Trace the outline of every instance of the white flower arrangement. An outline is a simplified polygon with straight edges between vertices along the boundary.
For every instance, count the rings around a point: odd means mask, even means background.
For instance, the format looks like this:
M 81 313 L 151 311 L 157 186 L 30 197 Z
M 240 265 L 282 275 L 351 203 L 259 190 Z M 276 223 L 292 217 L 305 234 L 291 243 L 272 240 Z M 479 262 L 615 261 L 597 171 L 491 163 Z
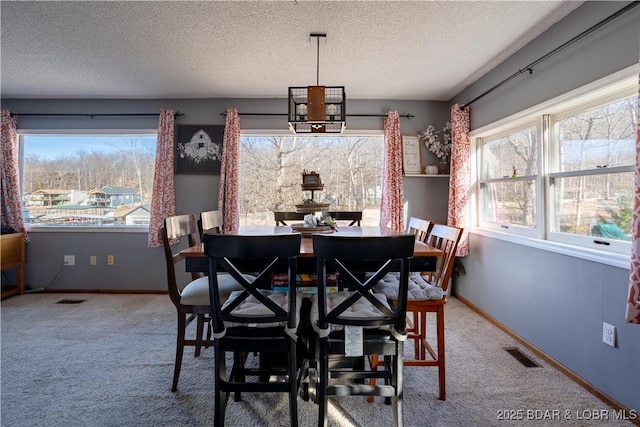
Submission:
M 425 130 L 418 132 L 418 139 L 424 144 L 426 148 L 442 161 L 446 161 L 450 154 L 451 150 L 451 125 L 448 121 L 442 131 L 436 131 L 434 125 L 429 125 Z M 440 133 L 442 133 L 442 138 L 441 140 Z

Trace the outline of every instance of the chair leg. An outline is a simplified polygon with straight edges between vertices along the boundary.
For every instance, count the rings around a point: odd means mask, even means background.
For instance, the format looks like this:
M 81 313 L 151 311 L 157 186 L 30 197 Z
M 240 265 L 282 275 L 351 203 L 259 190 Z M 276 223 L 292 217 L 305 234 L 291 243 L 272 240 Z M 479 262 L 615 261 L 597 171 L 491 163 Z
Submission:
M 437 339 L 438 367 L 439 389 L 439 399 L 444 401 L 446 399 L 445 380 L 445 333 L 444 310 L 444 306 L 439 306 L 437 313 Z
M 177 332 L 176 351 L 173 381 L 171 391 L 174 392 L 177 390 L 177 386 L 180 374 L 182 360 L 183 356 L 185 335 L 186 321 L 186 316 L 184 313 L 178 312 L 177 326 L 178 326 Z
M 317 361 L 319 378 L 318 377 L 317 392 L 317 401 L 319 408 L 319 419 L 318 423 L 319 427 L 327 427 L 327 409 L 328 401 L 327 391 L 329 376 L 329 365 L 327 351 L 328 344 L 325 339 L 320 339 L 319 344 L 319 360 Z
M 426 345 L 425 345 L 427 338 L 427 312 L 421 311 L 418 314 L 420 323 L 419 344 L 419 354 L 416 355 L 416 359 L 426 360 Z
M 399 427 L 403 427 L 404 420 L 403 407 L 403 354 L 404 342 L 396 342 L 396 355 L 392 356 L 393 362 L 392 384 L 393 384 L 395 390 L 394 397 L 392 398 L 393 418 L 394 426 Z
M 226 407 L 228 399 L 228 391 L 224 390 L 223 384 L 226 380 L 226 373 L 225 354 L 219 341 L 214 342 L 214 356 L 215 378 L 215 397 L 214 420 L 214 425 L 218 427 L 223 427 L 224 423 Z
M 411 330 L 412 333 L 418 336 L 418 338 L 414 340 L 414 358 L 418 359 L 420 354 L 421 342 L 420 340 L 422 335 L 421 330 L 422 332 L 420 321 L 421 319 L 420 312 L 412 311 L 411 314 L 413 322 L 413 327 Z
M 379 364 L 379 356 L 376 354 L 370 356 L 370 367 L 371 371 L 377 371 Z M 373 403 L 375 399 L 375 395 L 369 395 L 367 399 L 368 403 Z M 369 380 L 369 384 L 373 386 L 376 385 L 377 379 L 375 378 L 370 378 Z
M 197 322 L 196 339 L 200 341 L 203 337 L 204 321 L 204 314 L 199 314 L 197 317 Z M 195 346 L 194 357 L 198 357 L 200 355 L 201 347 L 201 346 L 202 345 L 198 344 Z
M 290 423 L 291 427 L 298 427 L 298 422 L 297 397 L 298 393 L 298 376 L 296 350 L 297 342 L 292 339 L 290 340 L 289 359 L 289 389 Z

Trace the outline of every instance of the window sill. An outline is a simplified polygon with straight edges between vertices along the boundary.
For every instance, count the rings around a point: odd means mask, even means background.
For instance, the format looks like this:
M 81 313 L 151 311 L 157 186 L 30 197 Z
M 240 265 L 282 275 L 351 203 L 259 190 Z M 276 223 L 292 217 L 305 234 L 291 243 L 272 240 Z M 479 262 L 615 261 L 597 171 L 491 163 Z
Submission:
M 88 226 L 84 227 L 72 226 L 32 226 L 26 225 L 24 230 L 28 233 L 55 232 L 74 233 L 78 232 L 87 233 L 141 233 L 148 234 L 149 230 L 148 226 L 135 226 L 119 227 L 97 226 Z
M 626 269 L 630 269 L 630 259 L 631 255 L 625 255 L 595 250 L 549 241 L 515 235 L 513 234 L 477 228 L 472 228 L 469 233 L 497 239 L 534 248 L 578 258 L 611 266 Z

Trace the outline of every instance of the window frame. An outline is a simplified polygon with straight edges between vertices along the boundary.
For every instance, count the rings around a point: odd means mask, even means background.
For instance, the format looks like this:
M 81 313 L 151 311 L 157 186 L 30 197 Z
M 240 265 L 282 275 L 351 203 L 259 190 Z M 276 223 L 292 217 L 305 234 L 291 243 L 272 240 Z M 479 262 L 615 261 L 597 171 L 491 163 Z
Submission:
M 511 242 L 539 249 L 567 255 L 622 268 L 628 268 L 630 261 L 630 243 L 618 240 L 606 239 L 610 246 L 596 245 L 593 241 L 605 239 L 551 232 L 553 204 L 551 187 L 553 179 L 577 174 L 584 175 L 585 171 L 555 172 L 550 169 L 551 144 L 553 125 L 551 118 L 559 118 L 569 116 L 577 111 L 585 111 L 598 105 L 638 94 L 638 76 L 640 66 L 636 64 L 625 69 L 579 88 L 470 132 L 471 144 L 471 170 L 470 207 L 471 220 L 470 233 Z M 517 226 L 502 227 L 484 222 L 482 218 L 482 200 L 480 190 L 481 180 L 482 142 L 521 129 L 535 120 L 538 125 L 538 175 L 536 179 L 536 229 L 534 233 L 530 233 Z M 608 174 L 633 171 L 635 167 L 626 165 L 590 172 L 586 174 Z
M 157 129 L 68 129 L 64 128 L 56 129 L 19 129 L 17 131 L 18 142 L 20 185 L 20 191 L 21 199 L 24 198 L 23 188 L 24 160 L 24 150 L 22 137 L 26 135 L 84 135 L 107 136 L 111 135 L 120 136 L 125 136 L 129 135 L 134 136 L 140 135 L 157 137 Z M 136 225 L 108 227 L 91 225 L 83 226 L 76 226 L 60 225 L 56 226 L 36 225 L 25 223 L 25 231 L 28 233 L 67 233 L 71 232 L 94 233 L 141 233 L 148 234 L 149 229 L 149 225 Z
M 541 185 L 540 180 L 541 154 L 541 136 L 538 127 L 538 120 L 524 120 L 519 122 L 514 126 L 483 138 L 476 138 L 477 149 L 479 153 L 477 157 L 479 162 L 477 167 L 478 175 L 477 181 L 478 185 L 477 193 L 478 197 L 477 216 L 479 225 L 484 228 L 499 231 L 507 231 L 514 234 L 529 237 L 539 237 L 539 232 L 541 217 Z M 532 127 L 536 128 L 536 149 L 538 157 L 537 166 L 537 175 L 532 175 L 503 178 L 483 178 L 484 151 L 484 145 L 512 134 L 523 131 Z M 497 183 L 503 182 L 507 183 L 519 181 L 529 181 L 533 179 L 535 186 L 535 200 L 536 226 L 533 228 L 517 224 L 484 220 L 482 213 L 483 207 L 482 186 L 486 184 Z

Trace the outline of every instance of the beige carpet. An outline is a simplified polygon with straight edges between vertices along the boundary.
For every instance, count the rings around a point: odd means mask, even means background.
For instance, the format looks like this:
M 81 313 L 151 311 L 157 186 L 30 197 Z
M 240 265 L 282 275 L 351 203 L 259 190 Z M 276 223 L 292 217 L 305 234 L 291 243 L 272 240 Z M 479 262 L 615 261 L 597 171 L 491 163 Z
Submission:
M 1 305 L 1 426 L 213 426 L 213 350 L 207 348 L 199 358 L 194 358 L 191 350 L 185 355 L 178 392 L 170 392 L 175 350 L 175 311 L 166 295 L 31 294 L 7 299 Z M 611 408 L 553 368 L 521 349 L 540 364 L 540 368 L 526 368 L 502 348 L 519 345 L 453 297 L 447 305 L 447 402 L 437 400 L 437 372 L 435 368 L 411 367 L 405 369 L 405 425 L 410 426 L 451 426 L 556 425 L 633 426 L 630 422 L 576 419 L 599 409 L 612 414 Z M 229 401 L 226 419 L 228 426 L 289 426 L 287 398 L 283 395 L 244 394 L 242 402 Z M 370 426 L 391 425 L 391 409 L 380 400 L 370 405 L 363 397 L 345 397 L 330 402 L 330 424 L 338 426 Z M 299 422 L 301 426 L 317 426 L 317 406 L 299 399 Z M 522 421 L 506 421 L 497 419 L 505 410 L 522 411 Z M 563 418 L 568 414 L 572 420 L 540 420 L 541 415 L 553 416 L 555 409 Z M 78 304 L 56 304 L 63 299 L 86 300 Z

